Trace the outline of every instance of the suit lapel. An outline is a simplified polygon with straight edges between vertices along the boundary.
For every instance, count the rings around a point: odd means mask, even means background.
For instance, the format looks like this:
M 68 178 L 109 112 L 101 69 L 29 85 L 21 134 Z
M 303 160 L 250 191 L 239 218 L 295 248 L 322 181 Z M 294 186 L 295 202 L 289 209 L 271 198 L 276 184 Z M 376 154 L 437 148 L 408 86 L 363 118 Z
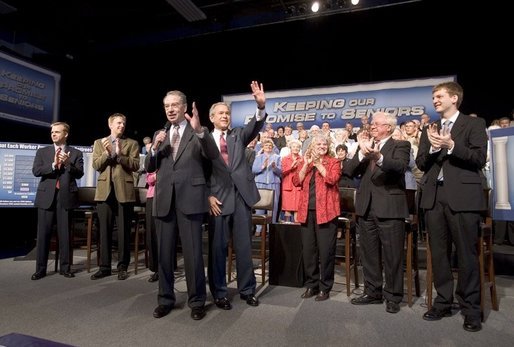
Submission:
M 462 131 L 463 131 L 465 127 L 467 122 L 466 117 L 468 117 L 461 113 L 460 112 L 456 120 L 451 129 L 451 133 L 452 139 L 453 139 L 459 136 Z
M 235 133 L 230 130 L 227 133 L 226 139 L 227 143 L 227 148 L 229 160 L 229 164 L 231 164 L 232 160 L 233 156 L 234 158 L 236 148 L 237 136 Z
M 187 123 L 182 136 L 180 140 L 179 146 L 176 157 L 175 161 L 179 161 L 178 160 L 189 142 L 191 141 L 192 136 L 195 136 L 194 131 L 191 126 Z

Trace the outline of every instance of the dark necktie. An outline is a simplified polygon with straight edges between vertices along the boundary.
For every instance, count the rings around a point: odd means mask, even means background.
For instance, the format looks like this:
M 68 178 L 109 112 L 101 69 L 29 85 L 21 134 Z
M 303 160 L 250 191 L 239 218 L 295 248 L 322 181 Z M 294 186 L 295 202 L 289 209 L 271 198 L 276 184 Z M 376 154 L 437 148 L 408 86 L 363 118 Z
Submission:
M 56 188 L 59 189 L 60 189 L 60 183 L 59 178 L 60 180 L 60 174 L 57 178 L 56 183 Z M 58 158 L 62 149 L 60 148 L 62 147 L 58 147 L 56 151 L 56 157 Z M 61 164 L 59 160 L 58 163 L 56 166 L 57 169 L 59 170 L 61 168 Z
M 376 168 L 376 160 L 372 160 L 371 163 L 371 171 L 373 172 Z M 378 151 L 380 151 L 380 141 L 375 141 L 374 144 L 374 148 L 377 148 Z
M 220 139 L 220 152 L 223 159 L 228 166 L 229 159 L 228 161 L 228 152 L 227 145 L 226 141 L 224 137 L 224 132 L 221 132 Z
M 443 125 L 442 130 L 442 134 L 445 135 L 451 130 L 451 127 L 453 122 L 449 120 L 446 120 Z M 442 165 L 439 174 L 437 180 L 441 182 L 445 181 L 444 180 L 444 175 Z
M 173 159 L 175 160 L 178 149 L 180 142 L 179 126 L 180 125 L 176 124 L 174 125 L 174 129 L 171 140 L 172 152 Z

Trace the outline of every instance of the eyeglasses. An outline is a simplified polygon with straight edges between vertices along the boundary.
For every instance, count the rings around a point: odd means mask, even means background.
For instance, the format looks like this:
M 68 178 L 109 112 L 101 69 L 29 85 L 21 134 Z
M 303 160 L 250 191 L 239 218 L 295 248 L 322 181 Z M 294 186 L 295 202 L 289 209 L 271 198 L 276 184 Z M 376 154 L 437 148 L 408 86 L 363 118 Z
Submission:
M 387 126 L 391 125 L 386 123 L 380 124 L 374 123 L 370 123 L 371 128 L 372 127 L 376 126 L 374 127 L 383 126 Z

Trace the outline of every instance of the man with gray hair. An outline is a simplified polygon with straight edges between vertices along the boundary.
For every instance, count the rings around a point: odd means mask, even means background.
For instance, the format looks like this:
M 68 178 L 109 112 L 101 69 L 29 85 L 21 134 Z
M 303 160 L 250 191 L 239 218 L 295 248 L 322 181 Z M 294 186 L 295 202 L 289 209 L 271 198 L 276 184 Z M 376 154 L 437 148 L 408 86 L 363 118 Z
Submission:
M 377 112 L 373 114 L 369 129 L 369 137 L 363 132 L 358 135 L 359 150 L 343 169 L 345 175 L 352 177 L 362 176 L 360 185 L 357 192 L 355 207 L 360 236 L 360 252 L 363 266 L 364 282 L 364 295 L 350 300 L 353 305 L 381 304 L 386 298 L 386 311 L 390 313 L 396 313 L 400 311 L 400 305 L 404 292 L 403 250 L 405 235 L 405 225 L 404 221 L 409 215 L 408 207 L 405 192 L 405 172 L 408 168 L 410 157 L 410 145 L 408 141 L 396 140 L 391 137 L 397 123 L 396 117 L 389 113 Z M 382 266 L 385 274 L 385 284 L 383 284 Z

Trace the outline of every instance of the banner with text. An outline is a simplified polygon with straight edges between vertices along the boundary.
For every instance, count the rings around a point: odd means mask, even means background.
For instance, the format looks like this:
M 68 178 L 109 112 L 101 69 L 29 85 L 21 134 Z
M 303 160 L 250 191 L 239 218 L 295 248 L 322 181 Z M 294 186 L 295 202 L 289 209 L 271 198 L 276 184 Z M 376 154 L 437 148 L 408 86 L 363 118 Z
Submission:
M 432 87 L 438 83 L 455 80 L 455 76 L 446 76 L 422 79 L 382 82 L 376 83 L 281 91 L 269 92 L 265 90 L 266 96 L 266 109 L 268 113 L 267 122 L 272 123 L 274 130 L 279 126 L 291 125 L 295 130 L 297 122 L 302 122 L 306 130 L 315 124 L 319 126 L 324 122 L 329 121 L 332 128 L 344 128 L 346 123 L 350 122 L 356 127 L 360 127 L 363 115 L 370 117 L 374 112 L 385 111 L 396 115 L 399 124 L 410 119 L 419 119 L 423 113 L 428 113 L 433 121 L 439 118 L 432 105 Z M 232 117 L 232 127 L 242 126 L 247 123 L 255 113 L 256 105 L 252 95 L 248 93 L 223 96 L 223 100 L 231 105 Z

